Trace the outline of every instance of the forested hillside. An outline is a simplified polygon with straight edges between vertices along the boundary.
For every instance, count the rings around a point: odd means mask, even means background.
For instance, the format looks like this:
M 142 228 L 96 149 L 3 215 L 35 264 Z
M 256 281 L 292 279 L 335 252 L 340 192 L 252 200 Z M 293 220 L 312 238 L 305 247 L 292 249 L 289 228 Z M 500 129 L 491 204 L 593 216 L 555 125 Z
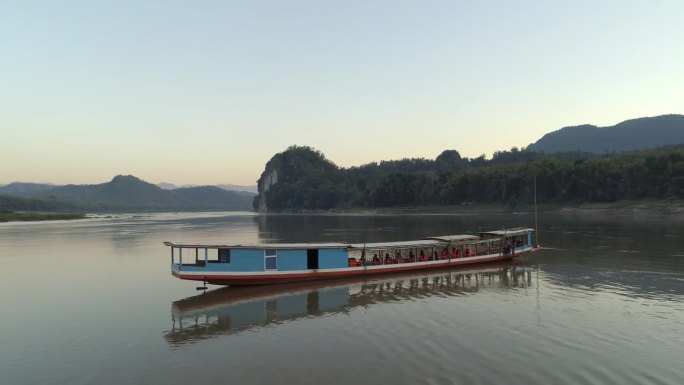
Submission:
M 58 200 L 54 198 L 46 198 L 42 199 L 36 198 L 23 198 L 7 195 L 0 195 L 0 211 L 29 211 L 52 212 L 77 212 L 81 211 L 77 206 L 71 203 Z
M 47 189 L 24 189 L 12 195 L 0 195 L 0 210 L 23 211 L 64 211 L 87 212 L 105 211 L 120 212 L 126 211 L 227 210 L 250 210 L 254 194 L 243 192 L 227 191 L 214 186 L 206 186 L 166 190 L 132 176 L 118 175 L 109 182 L 93 185 L 72 185 L 60 186 Z
M 684 145 L 653 150 L 601 156 L 575 152 L 547 155 L 514 149 L 497 153 L 490 161 L 482 157 L 472 159 L 462 158 L 455 150 L 447 150 L 434 160 L 422 159 L 406 159 L 345 169 L 338 167 L 319 152 L 308 147 L 291 146 L 287 151 L 275 155 L 268 163 L 259 181 L 259 197 L 254 201 L 255 208 L 264 211 L 366 207 L 392 207 L 434 205 L 454 205 L 468 203 L 500 203 L 513 205 L 532 202 L 535 174 L 537 179 L 538 202 L 545 203 L 613 202 L 626 199 L 663 198 L 684 198 Z
M 0 195 L 14 195 L 42 191 L 51 189 L 57 186 L 54 185 L 41 183 L 33 183 L 16 182 L 1 186 L 0 187 Z
M 528 151 L 545 152 L 572 151 L 577 150 L 602 154 L 653 148 L 666 145 L 684 144 L 684 115 L 671 114 L 652 117 L 648 117 L 628 120 L 609 127 L 599 127 L 592 125 L 583 125 L 563 128 L 545 135 L 536 142 L 527 147 Z

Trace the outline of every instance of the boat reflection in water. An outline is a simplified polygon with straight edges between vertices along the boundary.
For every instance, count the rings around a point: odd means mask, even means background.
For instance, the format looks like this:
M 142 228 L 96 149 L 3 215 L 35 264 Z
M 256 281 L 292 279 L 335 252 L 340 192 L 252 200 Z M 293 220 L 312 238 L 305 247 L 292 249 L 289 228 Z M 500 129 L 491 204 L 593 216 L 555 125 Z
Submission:
M 165 334 L 166 341 L 174 347 L 224 335 L 234 334 L 243 331 L 304 317 L 316 317 L 326 314 L 344 312 L 357 307 L 369 307 L 380 303 L 406 301 L 433 296 L 458 296 L 490 288 L 526 288 L 532 286 L 534 270 L 531 266 L 520 262 L 513 262 L 503 264 L 481 265 L 476 268 L 455 268 L 430 272 L 396 274 L 380 276 L 373 279 L 361 278 L 273 286 L 225 287 L 173 302 L 172 307 L 173 327 Z

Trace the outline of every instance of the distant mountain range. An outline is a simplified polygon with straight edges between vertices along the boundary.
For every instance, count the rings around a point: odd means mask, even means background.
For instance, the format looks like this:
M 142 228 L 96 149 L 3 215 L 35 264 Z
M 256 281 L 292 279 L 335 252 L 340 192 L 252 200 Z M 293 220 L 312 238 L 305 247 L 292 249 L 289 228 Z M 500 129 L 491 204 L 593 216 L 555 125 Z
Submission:
M 215 185 L 215 186 L 229 191 L 237 191 L 250 192 L 256 194 L 257 192 L 257 185 L 246 185 L 248 186 L 243 185 L 223 184 Z M 156 185 L 165 190 L 171 190 L 181 188 L 198 187 L 198 185 L 184 185 L 180 186 L 170 183 L 163 182 Z
M 57 185 L 49 183 L 14 182 L 7 184 L 0 184 L 0 194 L 4 194 L 13 195 L 36 192 L 51 189 L 57 187 L 61 187 L 64 185 Z M 214 186 L 229 191 L 237 191 L 257 193 L 257 185 L 246 185 L 221 184 Z M 162 182 L 157 184 L 157 186 L 164 190 L 172 190 L 182 188 L 201 187 L 205 187 L 207 186 L 193 185 L 185 185 L 179 186 L 174 184 Z
M 528 146 L 527 150 L 533 152 L 553 152 L 576 151 L 599 153 L 609 153 L 645 149 L 684 143 L 684 115 L 676 115 L 672 114 L 628 120 L 610 127 L 599 127 L 591 125 L 585 125 L 565 127 L 545 135 L 536 142 Z
M 42 207 L 67 208 L 74 210 L 87 212 L 100 211 L 171 211 L 234 210 L 251 210 L 255 194 L 241 191 L 228 191 L 215 186 L 202 186 L 164 190 L 158 186 L 141 180 L 133 176 L 120 175 L 113 178 L 110 182 L 92 185 L 76 185 L 56 186 L 47 184 L 25 183 L 12 183 L 0 188 L 0 194 L 6 196 L 0 202 L 0 209 L 17 210 L 26 210 L 22 205 L 28 206 L 28 210 Z
M 59 186 L 51 184 L 32 183 L 18 182 L 8 184 L 0 186 L 0 194 L 13 195 L 18 195 L 26 193 L 32 193 L 47 190 L 52 188 L 59 187 Z

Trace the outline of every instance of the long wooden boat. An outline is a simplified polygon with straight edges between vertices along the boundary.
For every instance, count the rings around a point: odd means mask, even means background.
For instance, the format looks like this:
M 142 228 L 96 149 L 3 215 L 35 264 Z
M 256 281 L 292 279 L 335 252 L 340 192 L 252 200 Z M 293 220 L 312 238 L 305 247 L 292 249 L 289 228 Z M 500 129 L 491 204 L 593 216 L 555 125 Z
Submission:
M 478 235 L 453 235 L 430 237 L 424 239 L 411 241 L 357 244 L 329 243 L 232 245 L 190 244 L 163 243 L 171 249 L 171 274 L 179 279 L 200 281 L 217 285 L 246 285 L 286 283 L 427 269 L 508 260 L 536 250 L 532 243 L 532 229 L 528 228 L 513 229 L 482 232 Z

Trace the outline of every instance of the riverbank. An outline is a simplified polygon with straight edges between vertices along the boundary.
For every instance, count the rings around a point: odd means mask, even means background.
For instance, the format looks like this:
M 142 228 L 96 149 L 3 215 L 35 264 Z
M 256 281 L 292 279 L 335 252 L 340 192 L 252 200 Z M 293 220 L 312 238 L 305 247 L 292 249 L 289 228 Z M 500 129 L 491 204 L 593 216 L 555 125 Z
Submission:
M 4 211 L 0 213 L 0 222 L 25 221 L 36 221 L 59 220 L 64 220 L 81 219 L 85 218 L 85 214 L 79 213 L 66 213 L 44 212 L 12 212 Z
M 680 214 L 684 215 L 684 201 L 676 200 L 638 200 L 634 201 L 623 201 L 608 203 L 597 203 L 587 204 L 587 203 L 571 206 L 560 207 L 559 211 L 566 212 L 599 212 L 622 213 L 637 213 L 670 214 Z
M 505 204 L 473 204 L 442 206 L 418 206 L 371 208 L 351 208 L 324 210 L 297 210 L 269 212 L 269 214 L 375 214 L 383 215 L 410 214 L 478 214 L 510 213 L 533 212 L 535 208 L 533 204 L 520 204 L 513 206 Z M 539 212 L 569 212 L 582 213 L 605 212 L 629 214 L 627 213 L 680 214 L 684 215 L 684 201 L 674 200 L 635 200 L 606 203 L 556 204 L 539 204 L 537 208 Z
M 499 214 L 509 214 L 530 213 L 534 212 L 534 204 L 519 204 L 514 206 L 503 204 L 477 204 L 476 203 L 446 206 L 418 206 L 371 208 L 364 207 L 324 210 L 294 210 L 269 212 L 264 214 L 298 214 L 302 215 L 313 214 L 384 215 L 418 215 L 422 214 L 433 215 L 443 214 L 448 215 Z M 538 204 L 538 212 L 585 213 L 640 214 L 653 214 L 684 215 L 684 201 L 678 200 L 636 200 L 607 203 L 557 204 Z M 81 213 L 31 212 L 16 212 L 0 211 L 0 222 L 19 221 L 38 221 L 81 219 L 91 216 Z

